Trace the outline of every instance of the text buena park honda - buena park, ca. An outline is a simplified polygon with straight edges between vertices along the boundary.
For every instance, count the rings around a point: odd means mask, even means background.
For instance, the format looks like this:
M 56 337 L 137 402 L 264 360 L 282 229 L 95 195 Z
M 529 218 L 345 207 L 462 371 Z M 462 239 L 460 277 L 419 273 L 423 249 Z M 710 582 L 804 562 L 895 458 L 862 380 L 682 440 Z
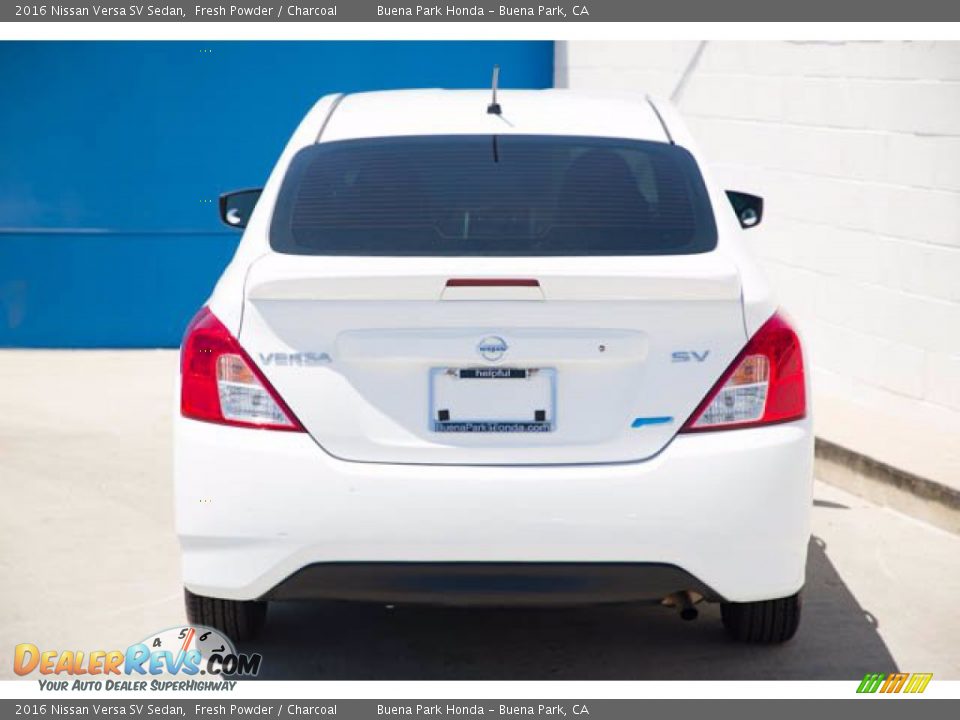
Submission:
M 377 15 L 384 17 L 462 17 L 466 16 L 481 17 L 489 16 L 512 17 L 542 17 L 565 18 L 569 15 L 580 17 L 590 15 L 587 5 L 578 4 L 570 6 L 547 6 L 543 5 L 529 6 L 511 6 L 501 5 L 491 6 L 425 5 L 377 6 Z
M 377 715 L 399 715 L 419 717 L 427 717 L 469 715 L 480 716 L 484 715 L 509 716 L 553 716 L 566 717 L 570 715 L 579 716 L 587 716 L 591 714 L 587 705 L 579 703 L 568 706 L 561 704 L 518 705 L 502 704 L 496 705 L 470 704 L 437 704 L 377 704 Z

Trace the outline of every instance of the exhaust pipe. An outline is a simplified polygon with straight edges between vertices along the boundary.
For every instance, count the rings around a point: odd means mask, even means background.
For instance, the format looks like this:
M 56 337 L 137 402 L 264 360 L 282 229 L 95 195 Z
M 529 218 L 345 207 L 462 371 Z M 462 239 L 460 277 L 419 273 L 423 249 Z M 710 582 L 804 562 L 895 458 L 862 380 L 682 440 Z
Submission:
M 692 621 L 697 619 L 699 613 L 695 606 L 695 604 L 703 599 L 701 595 L 688 591 L 678 591 L 669 595 L 662 600 L 661 604 L 670 607 L 675 607 L 679 612 L 680 617 L 685 621 Z

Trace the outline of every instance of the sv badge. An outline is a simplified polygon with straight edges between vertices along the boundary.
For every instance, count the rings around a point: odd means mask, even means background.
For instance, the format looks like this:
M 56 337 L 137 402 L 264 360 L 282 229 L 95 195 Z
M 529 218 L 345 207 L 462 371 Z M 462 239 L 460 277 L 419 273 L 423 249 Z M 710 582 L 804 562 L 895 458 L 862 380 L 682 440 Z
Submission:
M 702 362 L 706 360 L 710 352 L 709 350 L 699 351 L 676 351 L 672 353 L 671 358 L 673 363 L 690 362 Z

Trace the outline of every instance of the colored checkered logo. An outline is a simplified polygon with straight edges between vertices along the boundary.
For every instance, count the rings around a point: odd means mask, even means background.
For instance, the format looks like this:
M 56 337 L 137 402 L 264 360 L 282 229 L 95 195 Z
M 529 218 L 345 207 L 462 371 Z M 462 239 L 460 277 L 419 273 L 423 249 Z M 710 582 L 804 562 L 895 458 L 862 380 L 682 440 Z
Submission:
M 910 693 L 914 694 L 923 693 L 932 678 L 933 673 L 867 673 L 857 689 L 857 693 Z

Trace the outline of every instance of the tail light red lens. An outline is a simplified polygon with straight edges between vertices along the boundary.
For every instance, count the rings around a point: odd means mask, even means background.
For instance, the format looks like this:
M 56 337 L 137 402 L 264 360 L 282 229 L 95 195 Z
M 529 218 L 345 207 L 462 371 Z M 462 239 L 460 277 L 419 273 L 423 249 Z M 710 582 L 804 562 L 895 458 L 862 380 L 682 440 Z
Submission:
M 203 307 L 187 327 L 181 350 L 181 414 L 187 418 L 228 425 L 290 431 L 303 431 L 303 427 L 232 335 L 208 308 Z
M 680 432 L 692 432 L 749 427 L 789 421 L 803 418 L 806 413 L 805 380 L 801 344 L 795 331 L 780 314 L 774 314 L 754 335 L 684 425 Z

